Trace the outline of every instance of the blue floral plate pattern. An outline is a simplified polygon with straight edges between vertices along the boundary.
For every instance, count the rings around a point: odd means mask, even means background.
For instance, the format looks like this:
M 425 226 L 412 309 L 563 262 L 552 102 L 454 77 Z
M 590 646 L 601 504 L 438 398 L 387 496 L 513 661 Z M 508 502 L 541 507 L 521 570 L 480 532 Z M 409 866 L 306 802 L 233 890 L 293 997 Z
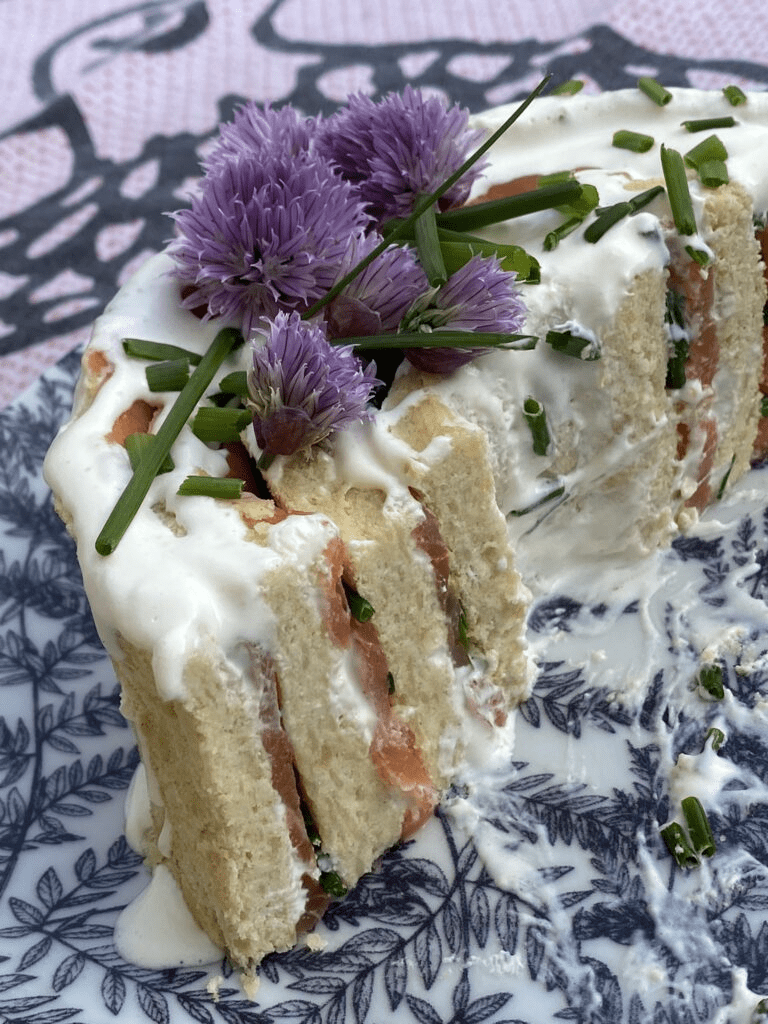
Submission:
M 489 782 L 457 788 L 418 839 L 393 852 L 343 900 L 331 907 L 320 929 L 324 950 L 301 948 L 265 959 L 251 999 L 225 963 L 206 969 L 145 970 L 123 962 L 111 942 L 115 918 L 147 882 L 143 864 L 122 835 L 124 797 L 138 758 L 120 712 L 118 687 L 92 623 L 71 541 L 56 515 L 39 470 L 49 441 L 69 410 L 76 363 L 72 355 L 0 415 L 0 599 L 0 1020 L 21 1024 L 112 1021 L 349 1024 L 395 1019 L 423 1024 L 540 1024 L 548 1020 L 641 1024 L 744 1020 L 768 989 L 768 515 L 768 470 L 753 470 L 738 495 L 664 556 L 652 600 L 627 598 L 626 584 L 601 596 L 558 592 L 535 601 L 529 633 L 540 660 L 533 694 L 517 711 L 513 757 Z M 704 783 L 706 807 L 719 849 L 711 860 L 690 872 L 676 867 L 660 837 L 659 826 L 674 816 L 683 764 L 683 785 Z M 713 703 L 691 688 L 697 662 L 706 643 L 725 673 L 726 697 Z M 712 725 L 727 736 L 718 754 L 706 749 Z

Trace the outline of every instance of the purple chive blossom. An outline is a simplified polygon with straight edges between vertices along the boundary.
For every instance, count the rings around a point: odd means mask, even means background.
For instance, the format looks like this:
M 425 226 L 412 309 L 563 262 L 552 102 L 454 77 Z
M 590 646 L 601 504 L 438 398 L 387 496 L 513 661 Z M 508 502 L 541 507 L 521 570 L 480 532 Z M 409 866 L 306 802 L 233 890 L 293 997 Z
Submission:
M 319 118 L 305 118 L 289 105 L 276 110 L 268 106 L 262 107 L 251 102 L 236 110 L 232 121 L 221 126 L 216 143 L 203 161 L 203 168 L 209 172 L 220 166 L 222 162 L 244 156 L 254 156 L 260 159 L 267 159 L 275 157 L 290 158 L 310 149 L 319 124 Z
M 482 137 L 482 132 L 468 129 L 468 111 L 457 106 L 447 108 L 440 98 L 426 96 L 407 85 L 402 94 L 391 93 L 378 104 L 362 94 L 351 96 L 347 106 L 326 120 L 319 130 L 316 143 L 318 151 L 336 164 L 344 178 L 357 184 L 370 215 L 378 221 L 410 215 L 417 196 L 433 192 L 463 164 Z M 463 203 L 481 169 L 476 163 L 440 200 L 441 210 Z
M 331 337 L 338 338 L 394 332 L 414 300 L 428 288 L 428 281 L 421 266 L 412 250 L 393 244 L 386 249 L 360 272 L 329 305 L 327 316 L 328 333 Z M 381 238 L 376 232 L 351 239 L 337 277 L 339 281 L 381 243 Z
M 333 285 L 351 237 L 361 233 L 369 221 L 351 185 L 337 176 L 327 162 L 307 153 L 290 160 L 237 159 L 224 162 L 204 179 L 202 191 L 189 208 L 174 214 L 180 236 L 169 247 L 176 264 L 175 275 L 185 286 L 183 305 L 189 308 L 207 307 L 206 318 L 219 316 L 240 325 L 248 335 L 262 316 L 272 317 L 281 309 L 305 309 Z
M 379 384 L 373 363 L 364 369 L 350 346 L 334 347 L 327 341 L 323 325 L 302 320 L 298 313 L 279 312 L 270 326 L 264 345 L 258 332 L 253 347 L 252 367 L 248 374 L 249 406 L 254 415 L 254 432 L 263 456 L 290 455 L 321 441 L 333 432 L 369 416 L 367 405 L 373 388 Z
M 449 373 L 487 351 L 486 348 L 462 348 L 438 347 L 440 330 L 516 334 L 520 332 L 525 321 L 526 307 L 517 287 L 515 273 L 504 270 L 496 257 L 476 255 L 457 271 L 439 288 L 426 293 L 414 303 L 400 325 L 402 331 L 430 332 L 436 343 L 435 347 L 407 349 L 405 353 L 409 361 L 418 368 L 433 373 Z

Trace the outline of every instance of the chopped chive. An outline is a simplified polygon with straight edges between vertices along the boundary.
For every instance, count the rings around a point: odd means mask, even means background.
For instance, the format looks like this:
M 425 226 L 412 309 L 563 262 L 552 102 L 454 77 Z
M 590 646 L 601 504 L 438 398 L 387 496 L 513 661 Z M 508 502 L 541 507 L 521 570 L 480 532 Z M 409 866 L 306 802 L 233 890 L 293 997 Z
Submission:
M 569 356 L 589 361 L 600 359 L 600 351 L 595 341 L 567 330 L 550 330 L 544 340 L 556 351 Z
M 729 466 L 720 483 L 716 497 L 717 500 L 722 499 L 730 476 L 734 466 L 736 457 L 735 452 L 730 462 Z
M 656 80 L 647 76 L 639 77 L 637 84 L 639 89 L 659 106 L 663 106 L 669 103 L 673 98 L 672 94 Z
M 689 120 L 681 122 L 688 132 L 694 133 L 704 131 L 721 128 L 735 127 L 737 123 L 735 119 L 730 115 L 728 116 Z
M 172 344 L 160 343 L 144 339 L 130 338 L 124 338 L 122 341 L 123 349 L 128 356 L 156 361 L 165 360 L 171 360 L 183 358 L 193 365 L 198 364 L 202 358 L 200 354 Z
M 565 216 L 578 216 L 585 217 L 597 207 L 599 203 L 599 194 L 597 188 L 591 184 L 581 183 L 581 190 L 580 194 L 576 194 L 573 199 L 555 208 Z
M 219 387 L 222 392 L 229 395 L 235 395 L 241 397 L 248 397 L 247 372 L 243 370 L 241 371 L 234 371 L 224 376 L 219 382 Z
M 132 470 L 136 471 L 143 455 L 155 441 L 155 435 L 137 432 L 129 435 L 125 438 L 124 446 L 128 454 Z M 174 467 L 173 461 L 169 455 L 167 455 L 156 472 L 159 474 L 170 472 Z
M 681 825 L 677 822 L 671 822 L 660 830 L 666 845 L 679 867 L 686 868 L 698 867 L 700 859 L 693 847 Z
M 368 622 L 373 617 L 375 610 L 373 606 L 370 602 L 355 591 L 350 588 L 345 586 L 345 592 L 350 611 L 353 617 L 358 621 L 362 623 Z
M 541 187 L 519 194 L 446 211 L 437 215 L 438 226 L 460 231 L 475 230 L 502 221 L 576 202 L 582 197 L 584 188 L 574 177 L 564 181 Z
M 238 408 L 207 406 L 202 406 L 197 411 L 191 425 L 191 429 L 196 436 L 205 443 L 232 442 L 239 440 L 241 432 L 246 429 L 252 420 L 252 415 L 247 409 Z
M 529 505 L 521 509 L 512 510 L 508 514 L 512 517 L 521 517 L 529 513 L 538 509 L 556 498 L 563 496 L 565 492 L 565 486 L 560 486 L 547 493 L 546 495 Z
M 439 347 L 444 348 L 498 348 L 506 350 L 529 350 L 534 348 L 538 339 L 532 335 L 505 334 L 500 332 L 445 331 L 436 330 L 429 332 L 421 332 L 417 331 L 365 336 L 352 336 L 329 340 L 332 345 L 350 345 L 361 349 L 378 348 L 382 349 L 393 348 Z
M 387 673 L 388 694 L 391 696 L 395 693 L 395 684 L 394 677 L 391 671 Z
M 765 417 L 768 416 L 768 395 L 764 394 L 761 399 L 760 412 L 761 417 Z
M 151 392 L 162 392 L 181 391 L 189 379 L 190 365 L 189 360 L 186 357 L 150 363 L 145 368 L 148 387 Z
M 439 200 L 467 171 L 520 117 L 551 80 L 551 74 L 547 74 L 518 106 L 504 123 L 483 142 L 454 173 L 449 176 L 434 192 L 419 199 L 409 217 L 395 225 L 380 243 L 318 300 L 302 314 L 304 319 L 310 319 L 330 302 L 393 242 L 408 233 L 422 213 Z
M 633 215 L 648 205 L 656 198 L 664 192 L 664 187 L 660 185 L 656 185 L 636 195 L 629 200 L 631 211 Z
M 693 147 L 684 154 L 684 162 L 694 169 L 698 169 L 701 163 L 714 160 L 723 161 L 727 159 L 728 154 L 726 149 L 720 138 L 716 135 L 711 135 L 706 138 Z
M 693 848 L 699 856 L 712 857 L 716 850 L 714 839 L 710 824 L 706 814 L 698 798 L 694 796 L 689 796 L 680 801 Z
M 430 285 L 434 287 L 444 283 L 448 277 L 438 237 L 435 206 L 431 205 L 417 220 L 414 225 L 416 246 L 420 262 Z
M 750 1018 L 749 1024 L 766 1024 L 768 1021 L 768 998 L 764 998 L 759 1000 L 754 1009 Z
M 220 478 L 201 475 L 190 475 L 180 484 L 177 494 L 184 496 L 202 496 L 225 500 L 240 499 L 244 485 L 244 480 L 237 478 Z
M 629 130 L 621 129 L 614 132 L 612 140 L 612 145 L 618 148 L 622 148 L 633 152 L 642 153 L 646 152 L 652 148 L 654 144 L 654 139 L 652 136 Z
M 713 160 L 701 163 L 698 169 L 699 178 L 704 186 L 711 188 L 716 188 L 728 183 L 729 177 L 726 164 L 722 161 Z
M 550 91 L 550 95 L 575 95 L 583 89 L 585 83 L 581 80 L 575 79 L 570 79 L 556 86 Z
M 583 223 L 584 218 L 580 216 L 574 216 L 564 221 L 556 228 L 546 234 L 543 245 L 545 251 L 551 251 L 556 248 L 560 241 L 571 233 Z
M 622 219 L 632 212 L 632 207 L 628 201 L 624 201 L 605 208 L 600 211 L 594 221 L 585 229 L 584 236 L 585 240 L 593 244 L 600 240 L 607 231 Z
M 708 730 L 705 739 L 705 743 L 711 739 L 711 749 L 714 751 L 718 751 L 725 741 L 725 734 L 719 728 L 713 727 Z
M 689 342 L 687 336 L 681 336 L 673 339 L 671 343 L 673 353 L 668 357 L 665 387 L 670 390 L 676 390 L 683 387 L 686 382 L 685 366 L 687 362 L 689 351 Z
M 544 407 L 538 400 L 530 396 L 525 399 L 523 406 L 523 414 L 531 433 L 533 444 L 533 450 L 536 455 L 542 456 L 546 455 L 550 442 L 550 437 L 547 425 Z
M 674 222 L 678 233 L 683 236 L 691 236 L 696 234 L 696 223 L 683 158 L 679 152 L 661 145 L 661 161 Z M 710 256 L 706 250 L 698 248 L 694 244 L 685 245 L 685 250 L 692 259 L 701 266 L 707 266 Z
M 468 623 L 465 609 L 461 603 L 459 603 L 458 630 L 458 641 L 462 648 L 468 652 L 470 644 L 469 642 Z
M 723 93 L 732 106 L 738 106 L 747 102 L 747 97 L 741 88 L 732 84 L 723 88 Z
M 538 187 L 543 187 L 549 185 L 558 184 L 570 180 L 574 180 L 573 170 L 561 170 L 563 171 L 554 172 L 544 175 L 539 176 L 538 181 Z
M 682 156 L 678 151 L 662 145 L 661 150 L 661 162 L 672 211 L 675 226 L 679 234 L 686 236 L 694 235 L 696 231 L 696 223 L 686 174 Z
M 345 896 L 348 890 L 342 881 L 340 875 L 334 871 L 324 871 L 320 873 L 319 880 L 321 888 L 328 894 L 340 898 Z
M 722 700 L 724 697 L 723 671 L 720 665 L 710 664 L 702 667 L 699 673 L 697 680 L 699 692 L 708 695 L 708 697 L 714 700 Z
M 710 256 L 704 249 L 698 249 L 692 245 L 686 245 L 685 250 L 689 257 L 701 267 L 706 267 L 710 261 Z
M 192 374 L 186 386 L 179 394 L 155 436 L 156 440 L 148 449 L 110 514 L 95 543 L 98 554 L 107 555 L 114 551 L 148 492 L 154 478 L 176 439 L 223 361 L 236 346 L 242 342 L 242 334 L 234 328 L 225 328 L 218 332 Z

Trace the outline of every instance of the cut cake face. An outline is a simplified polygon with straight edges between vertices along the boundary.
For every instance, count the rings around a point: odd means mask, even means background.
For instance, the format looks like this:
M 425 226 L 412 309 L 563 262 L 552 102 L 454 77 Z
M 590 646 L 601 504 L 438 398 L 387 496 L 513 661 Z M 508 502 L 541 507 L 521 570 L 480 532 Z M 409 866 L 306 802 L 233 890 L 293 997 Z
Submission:
M 402 364 L 379 410 L 310 451 L 278 457 L 258 472 L 259 448 L 252 426 L 229 445 L 204 443 L 187 424 L 172 447 L 173 469 L 158 474 L 116 550 L 106 557 L 95 550 L 96 538 L 132 474 L 125 436 L 156 433 L 175 397 L 149 389 L 144 362 L 125 355 L 123 338 L 148 338 L 203 354 L 220 326 L 183 308 L 169 255 L 151 258 L 100 317 L 85 355 L 73 415 L 51 448 L 44 471 L 74 539 L 98 628 L 123 687 L 123 709 L 135 730 L 150 782 L 149 861 L 169 868 L 199 926 L 241 966 L 252 969 L 267 952 L 289 948 L 317 920 L 330 896 L 354 884 L 388 848 L 420 827 L 478 747 L 506 741 L 505 726 L 529 691 L 534 673 L 524 637 L 530 593 L 542 560 L 577 560 L 598 572 L 601 563 L 642 557 L 684 529 L 767 449 L 762 438 L 764 268 L 761 253 L 768 185 L 758 154 L 766 149 L 768 98 L 755 95 L 735 111 L 717 94 L 678 89 L 664 108 L 634 90 L 599 97 L 542 98 L 495 147 L 471 201 L 538 186 L 542 177 L 566 171 L 598 194 L 600 204 L 566 232 L 564 211 L 550 208 L 482 229 L 485 240 L 524 247 L 540 266 L 540 281 L 521 284 L 534 349 L 492 351 L 444 376 Z M 681 237 L 665 192 L 658 152 L 662 144 L 686 152 L 693 144 L 681 121 L 727 114 L 738 122 L 718 132 L 727 146 L 729 182 L 710 189 L 688 170 L 697 234 Z M 224 479 L 238 471 L 247 479 L 241 498 L 178 495 L 179 484 L 190 474 Z M 612 145 L 617 128 L 649 135 L 654 145 L 642 155 Z M 630 208 L 594 242 L 583 235 L 604 209 L 626 203 Z M 199 404 L 210 403 L 223 375 L 248 370 L 248 350 L 230 355 Z M 548 439 L 537 451 L 526 414 L 529 401 L 545 415 Z M 504 122 L 504 108 L 474 119 L 485 133 Z

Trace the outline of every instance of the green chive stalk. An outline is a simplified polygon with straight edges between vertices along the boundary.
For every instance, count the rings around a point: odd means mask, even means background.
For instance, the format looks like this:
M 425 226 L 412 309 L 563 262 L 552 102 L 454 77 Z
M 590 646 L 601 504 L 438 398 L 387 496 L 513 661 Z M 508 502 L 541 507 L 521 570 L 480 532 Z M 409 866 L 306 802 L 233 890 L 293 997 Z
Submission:
M 674 95 L 653 78 L 647 76 L 639 77 L 637 84 L 639 89 L 655 103 L 660 106 L 666 106 L 672 99 Z
M 583 187 L 575 178 L 547 185 L 519 194 L 462 207 L 437 214 L 438 227 L 459 231 L 470 231 L 485 227 L 495 223 L 562 206 L 566 206 L 579 201 L 583 192 Z
M 612 145 L 618 148 L 622 148 L 632 152 L 643 153 L 648 151 L 654 146 L 654 138 L 646 134 L 624 129 L 620 129 L 614 132 L 612 139 Z
M 729 103 L 733 106 L 737 106 L 745 104 L 747 101 L 747 96 L 741 88 L 732 84 L 731 85 L 725 86 L 722 91 Z
M 674 858 L 678 866 L 684 868 L 693 868 L 699 866 L 700 859 L 680 823 L 672 821 L 661 829 L 661 834 L 669 851 Z
M 546 420 L 546 415 L 543 405 L 533 397 L 527 397 L 523 405 L 523 414 L 531 434 L 534 453 L 539 456 L 546 455 L 550 442 L 550 437 Z
M 185 359 L 193 365 L 199 364 L 202 358 L 200 354 L 182 347 L 170 344 L 135 338 L 123 338 L 122 343 L 124 351 L 129 357 L 157 361 L 166 360 Z
M 145 370 L 148 387 L 151 392 L 164 392 L 181 391 L 189 379 L 190 363 L 186 357 L 149 363 Z
M 682 800 L 681 804 L 692 846 L 697 855 L 709 857 L 713 856 L 716 851 L 716 847 L 711 827 L 706 814 L 698 798 L 694 796 L 688 796 Z
M 373 616 L 375 611 L 373 605 L 366 599 L 354 591 L 347 589 L 346 593 L 348 605 L 353 618 L 362 623 L 368 622 Z
M 205 443 L 221 443 L 238 441 L 242 432 L 252 422 L 252 415 L 248 410 L 238 407 L 229 407 L 201 406 L 197 411 L 192 421 L 191 428 L 194 434 Z
M 185 478 L 179 486 L 177 493 L 183 496 L 201 496 L 224 500 L 233 500 L 241 497 L 245 482 L 241 479 L 227 477 L 221 478 L 198 475 L 192 475 Z
M 447 282 L 448 276 L 441 249 L 436 220 L 436 210 L 433 204 L 417 219 L 414 226 L 416 246 L 420 262 L 429 283 L 433 288 Z
M 114 551 L 147 494 L 153 481 L 176 439 L 208 387 L 221 364 L 236 346 L 242 342 L 242 335 L 238 330 L 228 327 L 218 332 L 208 349 L 191 375 L 186 386 L 179 394 L 155 436 L 155 442 L 148 448 L 109 516 L 97 538 L 95 546 L 98 553 L 106 556 Z
M 710 664 L 702 667 L 699 673 L 697 680 L 700 692 L 707 695 L 711 700 L 722 700 L 724 697 L 724 690 L 723 671 L 720 665 Z
M 681 122 L 687 131 L 693 133 L 721 128 L 735 127 L 737 123 L 735 119 L 731 116 L 709 118 L 688 120 Z
M 134 472 L 138 467 L 140 462 L 146 452 L 155 442 L 155 435 L 137 432 L 129 435 L 125 438 L 124 446 L 128 454 L 131 467 Z M 163 461 L 158 470 L 158 474 L 169 472 L 174 468 L 174 464 L 169 454 Z

